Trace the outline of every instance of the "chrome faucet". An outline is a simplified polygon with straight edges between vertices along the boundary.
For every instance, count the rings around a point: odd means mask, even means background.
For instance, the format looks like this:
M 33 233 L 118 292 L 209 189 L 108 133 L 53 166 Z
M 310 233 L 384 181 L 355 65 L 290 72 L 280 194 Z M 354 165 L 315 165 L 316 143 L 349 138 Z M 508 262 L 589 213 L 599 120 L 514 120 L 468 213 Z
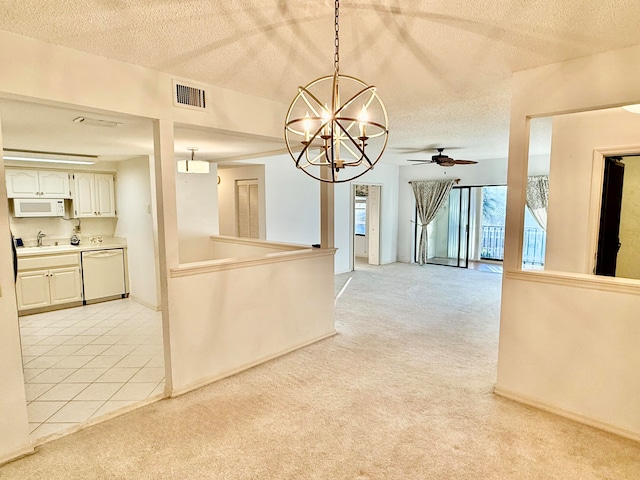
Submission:
M 47 235 L 41 232 L 43 231 L 39 231 L 37 235 L 37 246 L 40 247 L 42 246 L 42 239 Z

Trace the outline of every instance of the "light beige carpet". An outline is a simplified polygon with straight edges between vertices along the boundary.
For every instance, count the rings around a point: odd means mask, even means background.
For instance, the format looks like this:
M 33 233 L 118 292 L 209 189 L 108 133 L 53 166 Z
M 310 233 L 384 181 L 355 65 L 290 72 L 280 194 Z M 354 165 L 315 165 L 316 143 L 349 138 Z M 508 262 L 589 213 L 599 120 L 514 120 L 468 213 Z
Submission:
M 492 395 L 496 375 L 500 282 L 498 274 L 444 267 L 395 264 L 381 267 L 368 267 L 335 278 L 337 292 L 350 276 L 354 276 L 335 308 L 339 335 L 176 399 L 162 401 L 42 446 L 36 454 L 0 468 L 0 479 L 370 479 L 640 479 L 640 444 Z

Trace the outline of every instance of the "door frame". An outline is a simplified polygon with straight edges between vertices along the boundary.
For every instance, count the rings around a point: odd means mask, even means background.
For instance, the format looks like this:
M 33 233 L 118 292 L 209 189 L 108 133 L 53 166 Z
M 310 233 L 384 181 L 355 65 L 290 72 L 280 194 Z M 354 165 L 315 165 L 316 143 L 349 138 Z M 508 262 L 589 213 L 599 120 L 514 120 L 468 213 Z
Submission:
M 472 185 L 468 186 L 466 185 L 452 187 L 447 198 L 448 203 L 451 193 L 455 190 L 460 190 L 459 214 L 461 219 L 463 213 L 462 190 L 466 189 L 468 193 L 467 198 L 466 215 L 465 244 L 466 248 L 464 265 L 461 265 L 460 256 L 462 252 L 461 247 L 462 243 L 461 226 L 459 223 L 457 229 L 458 241 L 456 265 L 450 265 L 426 262 L 426 264 L 448 266 L 458 268 L 468 268 L 469 262 L 470 240 L 471 206 L 471 190 L 476 187 Z M 412 263 L 417 263 L 418 249 L 418 222 L 417 207 L 414 203 L 414 215 L 413 256 Z
M 587 271 L 594 273 L 596 266 L 600 223 L 604 176 L 604 166 L 606 157 L 617 156 L 635 156 L 640 155 L 640 145 L 632 145 L 621 147 L 607 147 L 594 149 L 592 161 L 591 184 L 588 221 L 587 226 L 587 244 L 586 259 Z M 552 182 L 552 178 L 550 174 L 550 182 Z
M 382 247 L 382 233 L 381 229 L 382 221 L 382 208 L 383 184 L 379 183 L 359 182 L 351 182 L 350 192 L 349 237 L 349 247 L 350 251 L 349 260 L 349 271 L 355 271 L 355 203 L 356 185 L 361 186 L 375 186 L 380 188 L 380 197 L 378 213 L 379 236 L 378 257 L 379 262 L 376 265 L 381 265 L 380 254 Z M 369 208 L 367 208 L 367 219 L 369 219 Z M 369 228 L 369 221 L 367 221 L 367 231 Z M 368 248 L 368 256 L 371 254 Z
M 235 217 L 234 221 L 235 227 L 235 237 L 241 238 L 239 234 L 240 232 L 240 211 L 239 206 L 240 202 L 239 193 L 239 186 L 244 185 L 256 185 L 258 191 L 257 195 L 258 199 L 257 211 L 258 219 L 258 239 L 262 239 L 262 225 L 260 212 L 261 212 L 260 182 L 258 178 L 237 178 L 234 182 L 234 201 Z
M 614 156 L 607 156 L 604 163 L 603 190 L 602 198 L 598 244 L 596 255 L 596 265 L 594 270 L 595 274 L 615 277 L 618 253 L 620 249 L 620 230 L 625 172 L 625 164 L 622 160 L 626 157 Z

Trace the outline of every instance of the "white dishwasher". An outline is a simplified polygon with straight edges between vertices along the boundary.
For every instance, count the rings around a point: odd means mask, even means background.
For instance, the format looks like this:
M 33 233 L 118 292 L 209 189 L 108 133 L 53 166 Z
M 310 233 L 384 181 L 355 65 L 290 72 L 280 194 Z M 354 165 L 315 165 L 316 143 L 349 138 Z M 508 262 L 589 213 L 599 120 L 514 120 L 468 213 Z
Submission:
M 82 269 L 84 296 L 84 302 L 102 298 L 126 295 L 124 261 L 124 252 L 122 248 L 115 248 L 82 252 Z

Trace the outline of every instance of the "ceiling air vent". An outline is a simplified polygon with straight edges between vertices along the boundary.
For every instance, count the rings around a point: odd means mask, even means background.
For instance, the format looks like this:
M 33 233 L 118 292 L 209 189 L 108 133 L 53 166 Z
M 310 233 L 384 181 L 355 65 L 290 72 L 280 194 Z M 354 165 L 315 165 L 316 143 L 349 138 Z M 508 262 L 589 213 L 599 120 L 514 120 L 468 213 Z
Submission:
M 206 110 L 206 97 L 204 89 L 192 86 L 186 85 L 175 80 L 173 83 L 174 87 L 174 106 L 189 108 L 200 110 Z

